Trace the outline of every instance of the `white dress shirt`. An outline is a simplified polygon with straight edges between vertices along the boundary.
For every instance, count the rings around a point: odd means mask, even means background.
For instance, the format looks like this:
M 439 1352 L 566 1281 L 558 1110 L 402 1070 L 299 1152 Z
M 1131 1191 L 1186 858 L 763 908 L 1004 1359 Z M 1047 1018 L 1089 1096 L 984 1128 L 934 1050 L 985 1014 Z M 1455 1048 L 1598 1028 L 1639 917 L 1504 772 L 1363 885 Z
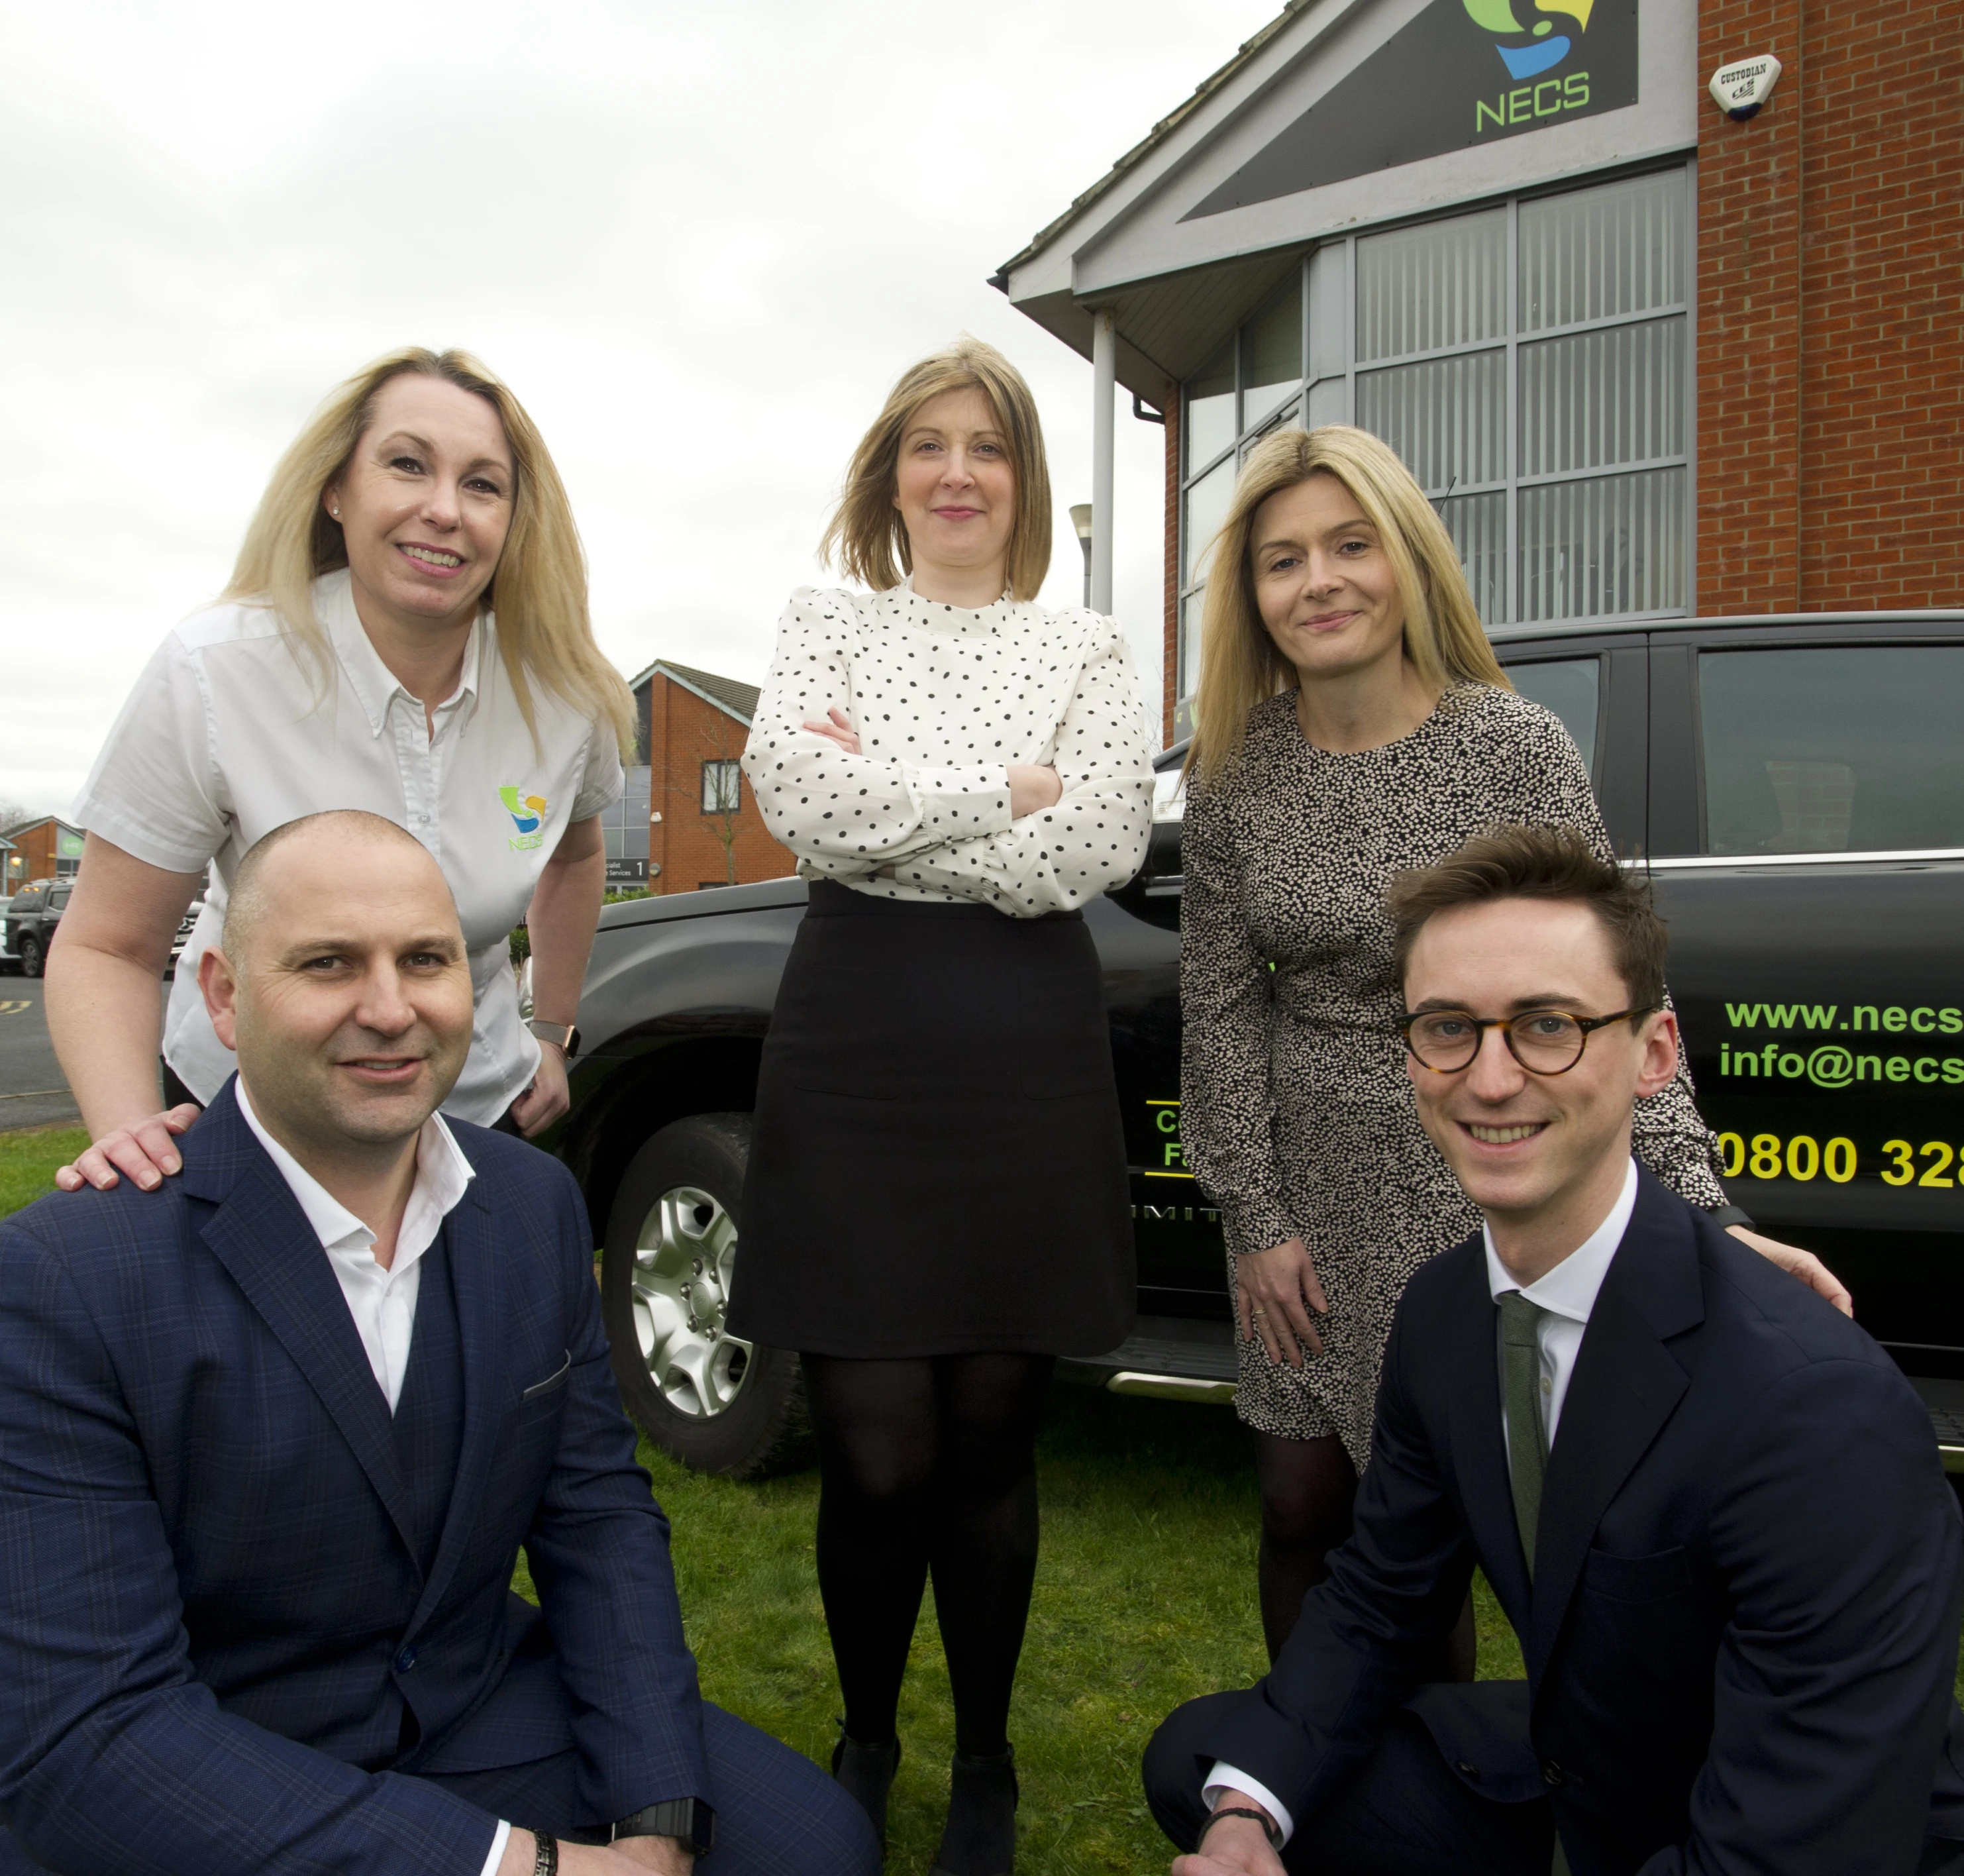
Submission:
M 242 1075 L 234 1089 L 240 1113 L 291 1190 L 330 1261 L 378 1386 L 393 1415 L 399 1402 L 412 1342 L 422 1258 L 441 1232 L 444 1218 L 462 1197 L 475 1172 L 438 1114 L 426 1122 L 418 1139 L 416 1179 L 399 1228 L 393 1258 L 386 1270 L 374 1257 L 374 1232 L 330 1194 L 265 1128 L 252 1106 Z
M 1153 782 L 1143 708 L 1128 644 L 1115 621 L 1080 608 L 1054 612 L 1006 597 L 978 609 L 929 601 L 913 593 L 911 578 L 882 593 L 798 589 L 788 605 L 742 762 L 771 833 L 797 856 L 801 876 L 830 879 L 875 896 L 935 903 L 980 902 L 1026 918 L 1081 906 L 1136 872 L 1150 834 Z M 1006 769 L 1010 763 L 1054 766 L 1064 792 L 1053 807 L 1012 820 Z M 849 715 L 862 742 L 857 757 L 802 726 L 836 707 Z
M 266 1129 L 252 1109 L 242 1076 L 234 1086 L 239 1111 L 297 1201 L 331 1263 L 374 1373 L 393 1415 L 399 1401 L 412 1341 L 422 1258 L 441 1232 L 444 1219 L 463 1197 L 474 1171 L 441 1119 L 432 1114 L 418 1139 L 416 1177 L 399 1230 L 390 1268 L 384 1270 L 373 1256 L 375 1234 L 326 1191 Z M 500 1820 L 480 1876 L 494 1876 L 509 1840 L 512 1825 Z
M 1576 1360 L 1597 1296 L 1629 1226 L 1639 1189 L 1637 1167 L 1631 1160 L 1618 1198 L 1600 1226 L 1576 1249 L 1534 1283 L 1523 1287 L 1506 1269 L 1495 1251 L 1490 1229 L 1482 1227 L 1490 1292 L 1497 1305 L 1503 1293 L 1516 1290 L 1547 1313 L 1536 1323 L 1544 1415 L 1551 1450 Z M 1211 1807 L 1218 1791 L 1232 1788 L 1252 1797 L 1276 1820 L 1285 1843 L 1294 1831 L 1289 1812 L 1266 1787 L 1231 1765 L 1217 1762 L 1202 1785 L 1203 1801 Z M 1503 1445 L 1508 1444 L 1503 1405 L 1501 1421 Z M 1505 1398 L 1505 1372 L 1501 1373 L 1501 1397 Z
M 476 1009 L 471 1050 L 445 1110 L 482 1125 L 495 1123 L 534 1076 L 540 1049 L 520 1018 L 507 937 L 524 916 L 541 871 L 570 823 L 594 816 L 621 794 L 624 776 L 611 732 L 534 686 L 537 744 L 518 709 L 488 613 L 472 628 L 457 690 L 434 710 L 435 725 L 381 660 L 361 625 L 345 569 L 314 582 L 314 605 L 330 647 L 326 670 L 316 673 L 268 608 L 228 602 L 192 616 L 172 631 L 140 676 L 98 759 L 71 818 L 142 861 L 169 872 L 193 873 L 213 863 L 212 888 L 178 963 L 164 1023 L 163 1055 L 186 1086 L 207 1102 L 237 1065 L 213 1031 L 196 983 L 199 956 L 219 939 L 229 880 L 247 849 L 286 821 L 328 808 L 364 808 L 407 828 L 440 863 L 455 899 L 469 955 Z

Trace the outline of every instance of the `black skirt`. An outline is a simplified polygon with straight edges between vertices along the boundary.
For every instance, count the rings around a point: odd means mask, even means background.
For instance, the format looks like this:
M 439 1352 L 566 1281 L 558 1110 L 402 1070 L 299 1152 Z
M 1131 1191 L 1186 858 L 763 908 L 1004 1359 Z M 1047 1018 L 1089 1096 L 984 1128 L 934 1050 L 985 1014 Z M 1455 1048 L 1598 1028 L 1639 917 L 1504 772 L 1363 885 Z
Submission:
M 1079 912 L 1019 920 L 982 905 L 942 905 L 879 898 L 816 881 L 787 965 L 763 1050 L 728 1328 L 743 1338 L 817 1354 L 871 1359 L 1000 1350 L 1088 1356 L 1113 1348 L 1131 1330 L 1136 1283 L 1125 1148 L 1096 946 Z

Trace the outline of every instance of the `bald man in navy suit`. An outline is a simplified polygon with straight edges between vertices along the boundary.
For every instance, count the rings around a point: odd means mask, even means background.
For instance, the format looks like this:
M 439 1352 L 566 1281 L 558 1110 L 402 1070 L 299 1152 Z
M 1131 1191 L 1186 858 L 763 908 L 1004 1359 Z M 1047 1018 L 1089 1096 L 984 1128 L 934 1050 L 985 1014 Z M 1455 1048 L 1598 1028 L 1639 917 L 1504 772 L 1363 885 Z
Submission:
M 439 1115 L 470 1041 L 473 991 L 464 937 L 441 869 L 411 836 L 376 816 L 336 812 L 287 824 L 252 848 L 234 878 L 222 944 L 201 959 L 200 985 L 240 1071 L 182 1139 L 183 1171 L 159 1187 L 53 1195 L 0 1227 L 0 1876 L 37 1869 L 109 1876 L 682 1876 L 705 1852 L 709 1876 L 874 1876 L 879 1852 L 864 1812 L 810 1761 L 701 1699 L 682 1627 L 667 1536 L 610 1376 L 582 1205 L 565 1168 L 524 1142 Z M 510 1592 L 522 1545 L 541 1607 Z

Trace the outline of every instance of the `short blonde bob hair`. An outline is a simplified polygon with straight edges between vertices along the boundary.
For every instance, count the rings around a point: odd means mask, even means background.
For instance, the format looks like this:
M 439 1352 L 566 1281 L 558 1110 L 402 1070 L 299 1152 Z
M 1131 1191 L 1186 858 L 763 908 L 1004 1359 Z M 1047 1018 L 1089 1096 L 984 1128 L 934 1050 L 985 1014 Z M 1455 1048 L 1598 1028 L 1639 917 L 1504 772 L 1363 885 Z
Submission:
M 591 629 L 584 554 L 565 490 L 541 433 L 511 390 L 469 352 L 409 347 L 381 356 L 343 383 L 321 404 L 277 464 L 246 534 L 223 599 L 268 607 L 278 615 L 296 652 L 313 666 L 325 698 L 332 667 L 325 630 L 313 609 L 312 582 L 349 564 L 342 528 L 324 509 L 323 493 L 341 479 L 373 417 L 378 393 L 391 380 L 412 372 L 441 379 L 486 400 L 499 415 L 516 471 L 510 529 L 483 604 L 496 608 L 498 649 L 525 722 L 535 735 L 533 686 L 544 689 L 590 720 L 608 725 L 624 754 L 631 757 L 636 736 L 634 706 L 624 679 L 599 650 Z
M 1016 512 L 1006 554 L 1006 580 L 1013 599 L 1032 600 L 1041 587 L 1051 558 L 1052 515 L 1050 483 L 1041 426 L 1035 402 L 1024 378 L 995 348 L 964 334 L 951 346 L 921 361 L 902 374 L 851 459 L 840 500 L 820 542 L 820 557 L 875 591 L 890 589 L 913 570 L 912 551 L 902 517 L 894 504 L 900 445 L 907 428 L 927 401 L 948 392 L 974 389 L 987 398 L 1007 445 L 1016 487 Z
M 1484 632 L 1451 537 L 1407 468 L 1389 446 L 1368 431 L 1333 424 L 1312 429 L 1286 428 L 1266 435 L 1250 453 L 1237 481 L 1227 518 L 1211 545 L 1202 625 L 1201 660 L 1187 766 L 1205 781 L 1238 760 L 1250 711 L 1298 679 L 1263 625 L 1256 602 L 1250 542 L 1255 516 L 1266 501 L 1319 474 L 1330 474 L 1343 485 L 1385 544 L 1403 604 L 1404 654 L 1429 686 L 1471 681 L 1511 689 Z

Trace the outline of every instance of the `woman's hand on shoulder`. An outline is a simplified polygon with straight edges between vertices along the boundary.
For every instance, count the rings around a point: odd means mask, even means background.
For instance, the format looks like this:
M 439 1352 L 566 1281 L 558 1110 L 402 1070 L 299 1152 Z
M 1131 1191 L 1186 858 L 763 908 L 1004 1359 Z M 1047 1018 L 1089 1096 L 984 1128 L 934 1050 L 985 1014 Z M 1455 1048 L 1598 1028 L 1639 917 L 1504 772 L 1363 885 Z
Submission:
M 63 1192 L 77 1192 L 85 1184 L 102 1191 L 111 1190 L 127 1175 L 143 1190 L 156 1190 L 165 1177 L 180 1172 L 183 1162 L 173 1141 L 194 1123 L 204 1110 L 188 1102 L 114 1130 L 92 1144 L 72 1163 L 59 1168 L 55 1176 L 57 1186 Z
M 1272 1364 L 1302 1367 L 1305 1351 L 1319 1357 L 1324 1351 L 1311 1313 L 1327 1313 L 1327 1301 L 1307 1247 L 1300 1238 L 1292 1238 L 1265 1251 L 1239 1255 L 1235 1261 L 1235 1307 L 1241 1336 L 1260 1339 Z
M 801 726 L 805 731 L 830 740 L 849 755 L 858 756 L 863 753 L 858 734 L 847 714 L 836 706 L 829 707 L 826 721 L 804 721 Z
M 1726 1227 L 1730 1234 L 1818 1293 L 1846 1317 L 1853 1318 L 1852 1296 L 1815 1254 L 1764 1236 L 1738 1225 Z
M 1061 779 L 1054 766 L 1011 763 L 1006 768 L 1010 796 L 1011 818 L 1019 819 L 1057 804 L 1063 791 Z

